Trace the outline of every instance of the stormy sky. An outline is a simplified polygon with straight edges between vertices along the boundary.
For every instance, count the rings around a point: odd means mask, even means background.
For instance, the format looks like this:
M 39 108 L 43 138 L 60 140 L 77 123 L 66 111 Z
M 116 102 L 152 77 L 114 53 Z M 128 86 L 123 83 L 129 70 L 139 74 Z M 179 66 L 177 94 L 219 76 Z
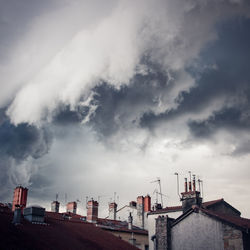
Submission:
M 250 3 L 246 0 L 141 0 L 134 1 L 68 0 L 0 0 L 0 179 L 1 183 L 0 198 L 2 202 L 11 201 L 14 187 L 19 184 L 29 187 L 28 204 L 39 204 L 48 208 L 58 192 L 62 206 L 67 201 L 79 200 L 80 213 L 84 213 L 86 196 L 99 200 L 101 215 L 108 214 L 107 205 L 116 192 L 119 207 L 141 195 L 151 194 L 155 203 L 157 184 L 151 182 L 160 176 L 165 205 L 179 205 L 175 172 L 180 175 L 180 190 L 183 191 L 183 181 L 190 171 L 203 180 L 203 192 L 204 200 L 223 198 L 241 211 L 243 216 L 250 216 L 248 193 L 250 186 L 250 21 Z

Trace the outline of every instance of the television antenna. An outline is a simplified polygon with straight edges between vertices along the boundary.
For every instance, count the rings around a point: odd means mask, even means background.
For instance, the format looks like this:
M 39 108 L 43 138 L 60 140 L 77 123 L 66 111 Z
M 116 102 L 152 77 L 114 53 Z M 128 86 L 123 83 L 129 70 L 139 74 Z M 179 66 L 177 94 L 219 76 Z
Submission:
M 161 182 L 160 177 L 156 177 L 158 178 L 154 181 L 151 181 L 151 183 L 153 183 L 157 182 L 158 183 L 160 192 L 159 193 L 161 197 L 161 204 L 163 208 L 163 197 L 161 196 L 163 196 L 161 188 Z

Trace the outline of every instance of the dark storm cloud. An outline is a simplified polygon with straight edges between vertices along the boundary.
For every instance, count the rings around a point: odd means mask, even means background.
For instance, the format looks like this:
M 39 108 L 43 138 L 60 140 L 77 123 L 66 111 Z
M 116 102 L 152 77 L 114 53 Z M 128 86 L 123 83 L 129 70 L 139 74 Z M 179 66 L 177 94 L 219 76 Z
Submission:
M 67 106 L 62 106 L 57 109 L 56 115 L 54 115 L 53 119 L 53 123 L 56 125 L 61 125 L 65 126 L 73 124 L 78 124 L 88 115 L 89 111 L 89 107 L 87 106 L 80 106 L 76 107 L 76 110 L 70 110 L 70 108 L 67 104 Z
M 196 86 L 191 88 L 189 92 L 181 92 L 176 100 L 179 105 L 177 109 L 168 111 L 159 115 L 149 112 L 145 113 L 141 120 L 141 125 L 147 127 L 154 127 L 159 122 L 166 122 L 186 114 L 193 114 L 201 112 L 215 101 L 220 99 L 225 101 L 224 107 L 218 112 L 211 115 L 208 120 L 200 121 L 190 121 L 189 126 L 194 136 L 209 136 L 217 128 L 247 128 L 249 123 L 248 116 L 246 112 L 250 107 L 249 103 L 250 99 L 250 73 L 249 69 L 250 59 L 250 52 L 249 48 L 250 40 L 250 35 L 249 31 L 250 23 L 249 19 L 238 18 L 218 25 L 219 35 L 218 40 L 201 52 L 200 59 L 193 67 L 188 69 L 196 80 Z
M 39 129 L 36 127 L 26 124 L 21 124 L 17 126 L 12 125 L 9 121 L 4 121 L 0 126 L 0 154 L 6 156 L 12 157 L 17 160 L 21 160 L 25 159 L 29 156 L 34 158 L 38 158 L 47 153 L 49 149 L 51 142 L 51 136 L 49 132 L 45 129 Z
M 215 133 L 218 129 L 222 129 L 235 130 L 246 131 L 250 129 L 249 124 L 250 126 L 250 119 L 242 119 L 242 115 L 241 110 L 239 110 L 235 108 L 227 108 L 214 113 L 214 114 L 207 119 L 202 121 L 193 121 L 189 122 L 189 127 L 194 136 L 199 137 L 209 137 Z
M 10 123 L 9 118 L 5 114 L 6 109 L 0 109 L 0 184 L 5 187 L 0 191 L 0 199 L 10 198 L 10 190 L 12 190 L 14 186 L 20 184 L 27 185 L 33 181 L 29 178 L 36 168 L 31 159 L 36 160 L 43 156 L 49 152 L 52 141 L 52 135 L 48 128 L 38 128 L 34 126 L 22 123 L 17 126 Z M 39 179 L 39 176 L 34 175 L 34 178 Z M 43 183 L 47 182 L 43 179 Z
M 90 124 L 99 132 L 104 136 L 108 136 L 116 132 L 120 128 L 128 126 L 136 126 L 141 115 L 145 109 L 151 109 L 159 104 L 159 97 L 163 91 L 171 90 L 173 86 L 171 82 L 168 82 L 168 78 L 167 73 L 160 70 L 156 67 L 152 66 L 150 71 L 146 75 L 137 73 L 129 85 L 123 86 L 119 89 L 117 89 L 105 83 L 101 84 L 94 89 L 95 93 L 94 102 L 98 106 L 93 117 L 90 121 Z

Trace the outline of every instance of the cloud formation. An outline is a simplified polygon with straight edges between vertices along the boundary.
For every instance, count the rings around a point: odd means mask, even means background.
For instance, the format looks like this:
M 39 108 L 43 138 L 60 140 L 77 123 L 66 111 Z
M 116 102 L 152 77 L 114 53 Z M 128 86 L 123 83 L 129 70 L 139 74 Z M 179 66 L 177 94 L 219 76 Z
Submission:
M 142 56 L 147 56 L 150 61 L 157 62 L 166 71 L 185 69 L 188 64 L 199 55 L 200 50 L 209 42 L 217 38 L 214 26 L 219 19 L 231 17 L 239 13 L 242 15 L 247 14 L 247 6 L 244 2 L 210 1 L 187 1 L 183 5 L 183 1 L 161 1 L 157 3 L 149 1 L 139 1 L 133 4 L 121 0 L 107 16 L 100 18 L 96 21 L 87 25 L 83 22 L 83 27 L 76 30 L 71 39 L 63 45 L 59 51 L 55 50 L 49 61 L 25 83 L 17 93 L 7 112 L 14 124 L 25 122 L 32 124 L 37 123 L 44 119 L 48 119 L 60 103 L 69 105 L 73 110 L 81 98 L 88 99 L 91 89 L 101 81 L 105 81 L 117 88 L 125 84 L 129 84 L 135 73 L 144 69 L 146 65 L 141 65 Z M 99 13 L 98 4 L 94 2 L 93 6 L 87 7 L 96 9 Z M 84 8 L 80 3 L 76 2 L 73 8 Z M 39 22 L 32 30 L 40 30 Z M 59 16 L 64 14 L 63 10 Z M 39 18 L 43 20 L 44 15 Z M 183 90 L 179 86 L 179 91 Z

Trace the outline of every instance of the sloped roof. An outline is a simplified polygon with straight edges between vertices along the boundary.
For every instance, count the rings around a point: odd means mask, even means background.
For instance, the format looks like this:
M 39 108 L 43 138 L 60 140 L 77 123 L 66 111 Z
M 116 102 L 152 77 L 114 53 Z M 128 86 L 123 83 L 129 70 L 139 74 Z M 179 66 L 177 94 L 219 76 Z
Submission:
M 236 213 L 240 216 L 241 214 L 241 212 L 228 203 L 222 198 L 221 199 L 210 201 L 202 203 L 202 207 L 205 208 L 210 208 L 219 204 L 222 203 L 226 206 L 233 210 Z
M 23 220 L 21 225 L 14 226 L 11 222 L 13 217 L 13 213 L 0 212 L 0 232 L 1 248 L 6 249 L 91 249 L 95 250 L 102 249 L 124 249 L 122 250 L 131 249 L 137 249 L 128 243 L 90 223 L 84 222 L 80 220 L 76 221 L 60 219 L 50 213 L 46 218 L 46 224 L 42 225 L 37 224 L 33 224 Z
M 250 228 L 250 219 L 243 218 L 238 216 L 234 216 L 226 214 L 224 214 L 212 211 L 208 209 L 199 207 L 198 206 L 194 206 L 191 208 L 185 213 L 180 216 L 173 222 L 172 226 L 174 226 L 183 220 L 187 217 L 194 212 L 201 212 L 217 220 L 221 221 L 221 222 L 237 228 L 243 231 L 248 231 Z
M 222 198 L 220 199 L 210 201 L 204 202 L 202 204 L 203 207 L 209 207 L 219 203 L 225 200 Z
M 240 215 L 241 214 L 240 211 L 239 211 L 233 207 L 222 198 L 220 199 L 214 200 L 203 202 L 202 205 L 203 208 L 209 208 L 223 202 L 224 204 L 232 209 L 237 213 Z M 182 206 L 171 206 L 169 207 L 165 207 L 165 208 L 154 211 L 149 212 L 148 214 L 157 214 L 166 213 L 177 212 L 182 211 Z
M 237 216 L 232 216 L 225 214 L 220 213 L 216 213 L 213 211 L 207 209 L 201 208 L 199 208 L 202 212 L 208 215 L 225 223 L 227 223 L 233 226 L 239 227 L 241 229 L 245 231 L 247 231 L 249 228 L 250 230 L 250 219 L 245 218 Z

